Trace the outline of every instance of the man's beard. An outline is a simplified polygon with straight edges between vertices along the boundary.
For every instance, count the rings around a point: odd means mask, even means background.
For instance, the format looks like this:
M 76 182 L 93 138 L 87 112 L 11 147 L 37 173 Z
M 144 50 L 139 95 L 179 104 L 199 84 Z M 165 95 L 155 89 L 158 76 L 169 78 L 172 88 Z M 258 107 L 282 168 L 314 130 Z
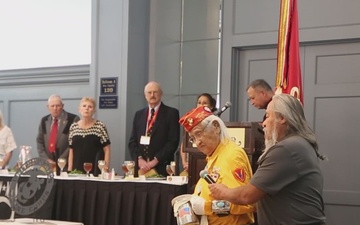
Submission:
M 265 137 L 269 136 L 267 134 L 267 132 L 270 132 L 271 135 L 269 140 L 267 137 L 265 140 L 265 149 L 264 149 L 262 154 L 259 159 L 260 160 L 261 160 L 268 150 L 277 143 L 278 135 L 277 130 L 277 126 L 275 125 L 272 131 L 269 131 L 265 128 L 264 127 Z

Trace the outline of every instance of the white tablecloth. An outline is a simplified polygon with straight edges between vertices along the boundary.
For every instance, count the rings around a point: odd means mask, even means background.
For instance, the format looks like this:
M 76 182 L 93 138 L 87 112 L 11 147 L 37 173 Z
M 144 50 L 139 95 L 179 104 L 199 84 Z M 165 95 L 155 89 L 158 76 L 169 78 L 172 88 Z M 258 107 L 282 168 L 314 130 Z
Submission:
M 172 176 L 169 180 L 169 176 L 165 178 L 152 178 L 154 179 L 149 178 L 145 179 L 135 178 L 131 179 L 125 178 L 125 179 L 121 176 L 116 176 L 114 180 L 101 179 L 98 177 L 87 177 L 84 175 L 75 176 L 71 175 L 68 175 L 64 176 L 56 176 L 53 178 L 57 179 L 62 180 L 85 180 L 103 182 L 129 182 L 150 183 L 160 183 L 172 185 L 176 185 L 180 186 L 188 183 L 188 179 L 187 177 L 179 176 Z M 9 174 L 0 174 L 0 177 L 12 177 L 15 175 L 11 173 Z M 41 178 L 46 178 L 46 176 L 41 175 L 37 176 Z
M 31 218 L 18 218 L 17 220 L 16 218 L 14 222 L 4 222 L 0 221 L 0 225 L 6 225 L 10 224 L 15 225 L 32 224 L 37 225 L 83 225 L 83 223 L 77 222 L 62 221 L 50 220 L 39 221 L 35 221 Z

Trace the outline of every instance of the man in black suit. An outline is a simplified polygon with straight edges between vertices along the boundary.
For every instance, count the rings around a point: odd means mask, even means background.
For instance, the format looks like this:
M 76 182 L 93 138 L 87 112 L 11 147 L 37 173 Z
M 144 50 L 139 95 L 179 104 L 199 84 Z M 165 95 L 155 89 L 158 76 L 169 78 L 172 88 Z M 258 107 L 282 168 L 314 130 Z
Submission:
M 70 125 L 74 122 L 79 121 L 79 116 L 75 115 L 64 110 L 64 105 L 60 96 L 58 95 L 51 95 L 48 100 L 47 108 L 51 114 L 45 116 L 41 119 L 38 131 L 37 139 L 37 148 L 39 157 L 46 159 L 50 163 L 56 163 L 58 158 L 68 158 L 69 149 L 68 144 L 69 144 L 68 137 Z M 53 130 L 55 119 L 57 124 L 57 131 L 54 140 L 51 140 L 51 134 Z
M 163 93 L 161 87 L 157 82 L 151 81 L 145 87 L 144 91 L 145 97 L 149 106 L 136 112 L 133 122 L 133 127 L 128 146 L 132 158 L 135 162 L 135 174 L 139 169 L 142 174 L 144 174 L 153 169 L 159 174 L 167 177 L 166 167 L 170 162 L 174 160 L 174 154 L 178 147 L 180 134 L 179 117 L 179 112 L 177 109 L 167 106 L 160 101 Z

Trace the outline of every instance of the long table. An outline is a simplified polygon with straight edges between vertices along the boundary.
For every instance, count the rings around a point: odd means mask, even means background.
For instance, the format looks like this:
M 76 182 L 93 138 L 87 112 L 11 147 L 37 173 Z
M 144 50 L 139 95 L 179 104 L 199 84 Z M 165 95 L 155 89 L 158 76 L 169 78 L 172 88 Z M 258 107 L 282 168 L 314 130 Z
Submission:
M 95 179 L 88 179 L 60 178 L 55 178 L 53 190 L 44 207 L 40 208 L 41 214 L 40 218 L 50 218 L 55 220 L 81 222 L 87 225 L 110 225 L 114 224 L 131 225 L 176 225 L 176 219 L 174 218 L 171 203 L 171 199 L 181 194 L 185 194 L 187 188 L 186 184 L 174 184 L 164 181 L 129 181 L 123 180 L 107 181 Z M 11 178 L 7 176 L 0 176 L 0 181 L 9 181 Z
M 21 225 L 38 224 L 44 224 L 61 225 L 83 225 L 83 223 L 77 222 L 60 221 L 50 220 L 38 221 L 34 221 L 34 219 L 30 218 L 18 218 L 14 220 L 16 221 L 2 221 L 1 220 L 0 225 Z

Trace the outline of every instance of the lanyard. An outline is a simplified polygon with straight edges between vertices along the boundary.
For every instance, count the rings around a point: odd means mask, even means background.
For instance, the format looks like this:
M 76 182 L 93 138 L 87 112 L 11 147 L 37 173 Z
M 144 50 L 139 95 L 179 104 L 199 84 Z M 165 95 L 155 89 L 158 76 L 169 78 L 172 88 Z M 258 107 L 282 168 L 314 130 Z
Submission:
M 147 126 L 147 131 L 146 133 L 148 134 L 150 130 L 151 130 L 156 118 L 158 111 L 159 110 L 155 111 L 152 117 L 150 117 L 150 119 L 148 119 Z M 150 109 L 149 111 L 148 109 L 148 114 L 147 119 L 148 117 L 149 118 Z

